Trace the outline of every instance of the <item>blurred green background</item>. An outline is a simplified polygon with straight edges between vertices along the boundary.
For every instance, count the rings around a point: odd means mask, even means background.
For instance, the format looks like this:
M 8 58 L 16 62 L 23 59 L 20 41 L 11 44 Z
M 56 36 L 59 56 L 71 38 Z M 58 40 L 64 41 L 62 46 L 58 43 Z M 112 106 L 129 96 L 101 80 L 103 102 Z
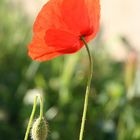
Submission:
M 20 5 L 15 5 L 9 0 L 0 0 L 0 140 L 23 140 L 28 121 L 32 108 L 33 101 L 36 94 L 42 94 L 44 97 L 45 116 L 49 124 L 49 131 L 48 140 L 77 140 L 79 135 L 80 126 L 83 106 L 84 97 L 89 68 L 89 63 L 87 53 L 84 47 L 80 52 L 70 55 L 62 56 L 47 62 L 39 63 L 32 61 L 27 55 L 27 45 L 31 39 L 31 35 L 32 23 L 25 14 Z M 131 44 L 124 35 L 119 37 L 119 42 L 121 42 L 127 51 L 127 56 L 125 60 L 121 61 L 116 61 L 109 53 L 109 48 L 105 43 L 102 37 L 104 30 L 102 27 L 101 30 L 96 40 L 90 42 L 91 49 L 94 61 L 93 76 L 89 101 L 88 111 L 84 136 L 84 140 L 140 140 L 140 91 L 139 86 L 140 80 L 138 52 L 132 48 L 133 44 Z M 36 119 L 39 114 L 39 110 L 36 111 Z

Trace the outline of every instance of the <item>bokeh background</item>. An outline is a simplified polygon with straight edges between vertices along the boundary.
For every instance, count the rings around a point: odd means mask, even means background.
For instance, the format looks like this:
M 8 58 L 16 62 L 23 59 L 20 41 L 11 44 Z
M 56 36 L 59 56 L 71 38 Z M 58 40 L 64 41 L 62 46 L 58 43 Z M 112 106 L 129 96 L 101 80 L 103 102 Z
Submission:
M 62 56 L 47 62 L 39 63 L 31 60 L 27 55 L 27 45 L 31 39 L 32 31 L 32 25 L 38 11 L 46 1 L 32 0 L 0 0 L 0 140 L 23 140 L 26 128 L 32 108 L 34 97 L 37 93 L 43 95 L 45 102 L 44 104 L 45 116 L 49 124 L 49 131 L 48 140 L 78 140 L 85 91 L 89 68 L 89 63 L 87 54 L 84 48 L 79 52 L 75 54 Z M 90 46 L 94 61 L 93 76 L 89 101 L 88 111 L 84 136 L 84 140 L 140 140 L 140 39 L 140 17 L 139 17 L 140 0 L 101 0 L 101 28 L 95 40 L 90 42 Z M 36 115 L 36 119 L 39 114 L 39 106 Z

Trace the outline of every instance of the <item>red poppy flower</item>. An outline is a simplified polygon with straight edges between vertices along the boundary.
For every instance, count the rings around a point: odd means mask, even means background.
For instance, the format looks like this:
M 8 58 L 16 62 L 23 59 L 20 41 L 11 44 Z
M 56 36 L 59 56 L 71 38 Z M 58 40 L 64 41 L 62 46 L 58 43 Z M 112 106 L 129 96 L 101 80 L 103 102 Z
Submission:
M 60 55 L 73 53 L 79 50 L 84 45 L 80 38 L 84 36 L 86 41 L 88 42 L 89 40 L 93 39 L 98 31 L 99 27 L 100 11 L 100 7 L 99 0 L 51 0 L 45 4 L 39 13 L 34 24 L 33 33 L 33 37 L 32 41 L 29 45 L 29 55 L 32 59 L 36 60 L 41 61 L 49 60 L 55 57 Z

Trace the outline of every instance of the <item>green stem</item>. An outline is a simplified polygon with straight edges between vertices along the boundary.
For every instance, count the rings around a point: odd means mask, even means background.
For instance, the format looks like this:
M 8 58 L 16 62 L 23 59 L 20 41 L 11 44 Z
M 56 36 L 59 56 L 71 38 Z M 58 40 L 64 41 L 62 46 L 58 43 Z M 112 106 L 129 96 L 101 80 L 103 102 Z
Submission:
M 90 87 L 91 83 L 92 75 L 93 62 L 90 52 L 88 45 L 86 42 L 87 41 L 83 38 L 85 37 L 81 37 L 81 39 L 83 42 L 85 44 L 89 59 L 90 65 L 90 71 L 87 84 L 85 97 L 84 106 L 82 118 L 81 127 L 80 131 L 79 140 L 83 140 L 83 136 L 85 124 L 86 117 L 88 104 L 88 100 L 90 91 Z
M 36 96 L 34 100 L 33 108 L 32 111 L 29 121 L 28 125 L 25 136 L 24 140 L 28 140 L 29 132 L 30 132 L 30 128 L 31 128 L 34 116 L 36 110 L 37 100 L 38 97 Z
M 42 119 L 43 115 L 43 100 L 41 96 L 40 97 L 40 119 Z
M 44 118 L 43 117 L 43 100 L 41 96 L 40 95 L 35 97 L 32 111 L 29 121 L 26 132 L 24 140 L 28 140 L 28 136 L 29 136 L 30 129 L 32 125 L 33 120 L 36 109 L 37 103 L 37 99 L 39 96 L 40 100 L 40 119 Z

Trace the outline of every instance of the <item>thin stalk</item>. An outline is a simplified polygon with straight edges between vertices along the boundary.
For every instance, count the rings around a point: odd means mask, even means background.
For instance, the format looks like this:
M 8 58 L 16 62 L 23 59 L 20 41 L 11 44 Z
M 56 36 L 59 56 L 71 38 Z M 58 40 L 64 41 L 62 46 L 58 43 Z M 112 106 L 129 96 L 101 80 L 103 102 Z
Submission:
M 32 111 L 29 121 L 28 125 L 25 136 L 24 140 L 28 140 L 28 136 L 29 136 L 30 129 L 32 125 L 33 120 L 36 109 L 37 103 L 37 97 L 38 99 L 37 95 L 34 100 L 33 108 Z
M 89 61 L 90 65 L 89 63 L 90 67 L 89 76 L 88 78 L 86 90 L 85 97 L 84 106 L 82 118 L 81 127 L 80 131 L 79 140 L 83 140 L 83 136 L 85 125 L 86 116 L 87 112 L 88 104 L 88 100 L 90 91 L 90 87 L 92 78 L 92 74 L 93 62 L 90 52 L 88 45 L 86 42 L 87 41 L 83 38 L 85 37 L 81 37 L 81 39 L 86 47 L 87 53 L 88 53 Z
M 41 96 L 40 97 L 40 119 L 44 118 L 43 117 L 43 100 Z
M 42 95 L 39 95 L 35 97 L 32 111 L 29 121 L 26 132 L 24 140 L 28 140 L 28 138 L 30 131 L 33 121 L 34 116 L 36 109 L 37 103 L 37 99 L 39 96 L 40 100 L 40 121 L 43 117 L 43 100 L 41 96 Z

